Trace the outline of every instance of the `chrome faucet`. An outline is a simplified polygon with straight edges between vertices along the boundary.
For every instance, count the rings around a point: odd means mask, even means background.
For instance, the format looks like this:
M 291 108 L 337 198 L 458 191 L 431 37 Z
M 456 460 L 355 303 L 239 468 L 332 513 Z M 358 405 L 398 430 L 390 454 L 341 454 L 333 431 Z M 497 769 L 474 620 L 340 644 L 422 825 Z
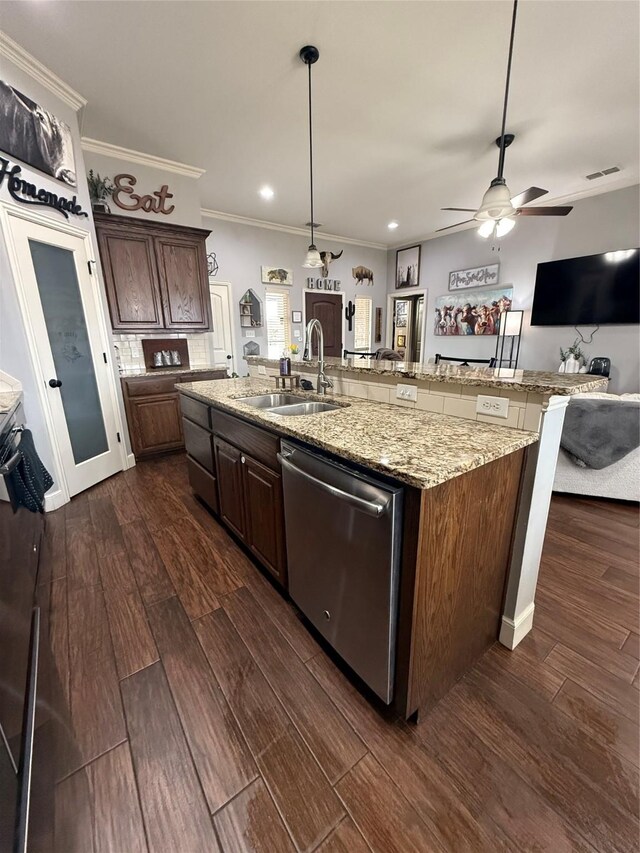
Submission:
M 312 318 L 307 324 L 305 334 L 305 342 L 303 356 L 304 361 L 311 361 L 311 355 L 312 335 L 314 330 L 316 330 L 318 339 L 318 366 L 317 385 L 316 389 L 319 394 L 326 395 L 326 388 L 333 388 L 333 382 L 324 374 L 324 338 L 322 326 L 320 322 L 317 318 Z

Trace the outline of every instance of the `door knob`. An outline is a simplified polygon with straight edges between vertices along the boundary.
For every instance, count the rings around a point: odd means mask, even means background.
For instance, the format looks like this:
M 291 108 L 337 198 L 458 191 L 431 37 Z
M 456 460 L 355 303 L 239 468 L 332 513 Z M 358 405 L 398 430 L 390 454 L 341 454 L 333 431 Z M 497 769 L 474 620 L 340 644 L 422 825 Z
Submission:
M 53 388 L 58 388 L 62 386 L 62 381 L 58 379 L 50 379 L 48 385 Z

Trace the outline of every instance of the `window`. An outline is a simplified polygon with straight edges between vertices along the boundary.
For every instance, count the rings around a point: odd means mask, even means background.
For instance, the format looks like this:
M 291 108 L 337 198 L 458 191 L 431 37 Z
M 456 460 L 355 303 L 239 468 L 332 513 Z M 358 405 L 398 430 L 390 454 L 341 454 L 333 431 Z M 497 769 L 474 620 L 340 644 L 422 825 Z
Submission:
M 266 291 L 266 325 L 268 350 L 267 357 L 275 359 L 282 357 L 283 350 L 288 349 L 291 342 L 289 293 L 285 291 Z
M 371 351 L 372 302 L 371 298 L 361 297 L 355 297 L 355 314 L 354 318 L 355 322 L 354 346 L 354 350 Z

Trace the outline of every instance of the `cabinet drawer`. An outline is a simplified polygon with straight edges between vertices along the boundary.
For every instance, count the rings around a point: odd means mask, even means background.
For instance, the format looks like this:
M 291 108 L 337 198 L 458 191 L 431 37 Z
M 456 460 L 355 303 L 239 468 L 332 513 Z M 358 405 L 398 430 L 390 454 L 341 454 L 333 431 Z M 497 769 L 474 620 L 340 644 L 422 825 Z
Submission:
M 219 512 L 217 485 L 216 478 L 192 459 L 188 457 L 187 462 L 189 481 L 194 492 L 215 512 Z
M 212 442 L 212 436 L 210 432 L 186 418 L 183 418 L 183 430 L 186 450 L 190 457 L 196 460 L 199 464 L 212 473 L 214 472 Z
M 223 413 L 213 408 L 210 410 L 211 420 L 211 428 L 214 433 L 226 439 L 238 448 L 277 472 L 281 471 L 277 459 L 280 443 L 278 437 L 260 428 L 247 423 L 240 419 Z
M 210 428 L 209 407 L 205 404 L 181 393 L 180 398 L 180 404 L 183 415 L 190 420 L 208 429 Z
M 164 376 L 152 377 L 148 378 L 124 379 L 122 380 L 126 390 L 126 394 L 130 397 L 147 396 L 161 394 L 168 394 L 175 391 L 176 376 Z

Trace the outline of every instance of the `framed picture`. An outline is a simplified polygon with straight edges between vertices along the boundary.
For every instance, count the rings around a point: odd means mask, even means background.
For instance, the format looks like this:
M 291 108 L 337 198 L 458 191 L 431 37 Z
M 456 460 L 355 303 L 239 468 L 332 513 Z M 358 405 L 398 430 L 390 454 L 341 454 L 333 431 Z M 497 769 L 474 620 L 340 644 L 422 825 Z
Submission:
M 0 149 L 27 165 L 44 173 L 72 187 L 77 186 L 77 180 L 72 137 L 70 127 L 41 106 L 4 81 L 0 79 Z
M 293 271 L 289 269 L 265 266 L 261 266 L 262 283 L 268 284 L 289 285 L 293 285 Z
M 499 281 L 499 263 L 463 270 L 454 271 L 450 272 L 448 287 L 449 291 L 458 290 L 482 286 L 497 285 Z
M 408 302 L 403 300 L 397 299 L 395 302 L 395 324 L 396 328 L 406 328 L 407 324 L 408 308 Z
M 404 335 L 397 335 L 396 342 L 398 347 L 402 348 L 405 347 L 406 343 L 406 336 Z
M 375 310 L 375 331 L 374 342 L 379 344 L 382 340 L 382 308 L 378 307 Z
M 498 334 L 501 311 L 511 309 L 513 298 L 513 286 L 507 286 L 486 290 L 478 290 L 471 293 L 450 293 L 437 297 L 435 301 L 434 334 L 438 336 L 489 336 Z
M 296 310 L 292 311 L 292 323 L 302 323 L 302 312 L 300 311 Z
M 417 286 L 419 282 L 421 245 L 417 245 L 409 248 L 398 250 L 396 254 L 396 278 L 395 285 L 396 289 L 407 287 Z

